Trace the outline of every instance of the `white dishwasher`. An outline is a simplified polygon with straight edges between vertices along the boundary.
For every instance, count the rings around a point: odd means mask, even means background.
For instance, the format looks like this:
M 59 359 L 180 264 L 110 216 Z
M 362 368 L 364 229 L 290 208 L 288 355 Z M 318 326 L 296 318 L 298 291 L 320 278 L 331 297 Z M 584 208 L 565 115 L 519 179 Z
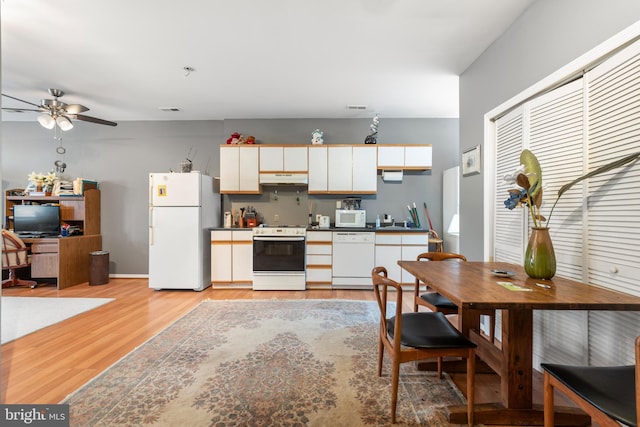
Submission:
M 339 231 L 333 231 L 332 266 L 332 287 L 339 289 L 371 289 L 372 285 L 371 272 L 374 267 L 375 257 L 375 232 Z

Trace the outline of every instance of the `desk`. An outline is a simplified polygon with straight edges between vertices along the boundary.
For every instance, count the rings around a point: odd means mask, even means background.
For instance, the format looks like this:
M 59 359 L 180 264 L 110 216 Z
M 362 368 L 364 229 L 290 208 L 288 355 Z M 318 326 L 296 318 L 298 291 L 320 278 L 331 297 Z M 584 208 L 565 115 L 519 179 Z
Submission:
M 501 377 L 501 402 L 489 405 L 477 405 L 476 423 L 499 424 L 523 424 L 530 425 L 543 423 L 543 412 L 541 406 L 534 407 L 532 400 L 532 374 L 533 310 L 615 310 L 640 311 L 640 298 L 566 279 L 556 277 L 551 280 L 535 280 L 528 277 L 521 266 L 505 263 L 465 262 L 461 263 L 405 261 L 398 261 L 398 265 L 459 306 L 458 328 L 478 345 L 477 355 Z M 498 348 L 479 334 L 480 317 L 477 310 L 502 308 L 502 349 Z M 584 425 L 585 418 L 568 411 L 556 416 L 556 421 L 565 425 Z M 456 424 L 466 424 L 466 408 L 456 407 L 449 410 L 449 422 Z M 531 291 L 514 291 L 498 285 L 498 281 L 512 282 Z M 492 269 L 507 270 L 517 273 L 511 278 L 499 278 L 490 273 Z M 548 289 L 537 286 L 536 282 L 550 285 Z
M 59 238 L 26 238 L 22 239 L 31 249 L 32 256 L 31 261 L 31 277 L 35 279 L 40 278 L 57 278 L 57 289 L 62 289 L 85 282 L 89 281 L 90 252 L 101 250 L 101 235 L 88 235 L 86 236 L 75 236 Z

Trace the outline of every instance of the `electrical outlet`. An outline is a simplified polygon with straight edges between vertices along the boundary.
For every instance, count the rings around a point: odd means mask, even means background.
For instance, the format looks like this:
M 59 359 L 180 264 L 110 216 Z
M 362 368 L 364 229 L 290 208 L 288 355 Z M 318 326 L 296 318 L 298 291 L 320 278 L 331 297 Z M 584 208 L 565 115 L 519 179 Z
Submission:
M 341 209 L 341 201 L 336 201 L 336 209 Z
M 274 222 L 279 222 L 279 214 L 274 214 Z

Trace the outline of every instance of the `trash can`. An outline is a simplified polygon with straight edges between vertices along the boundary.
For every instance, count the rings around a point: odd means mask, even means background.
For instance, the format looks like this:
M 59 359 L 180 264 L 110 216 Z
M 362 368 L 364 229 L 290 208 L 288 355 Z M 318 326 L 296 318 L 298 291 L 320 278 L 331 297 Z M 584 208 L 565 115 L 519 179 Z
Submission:
M 90 253 L 90 262 L 89 271 L 90 269 L 89 285 L 103 285 L 109 283 L 109 251 L 95 251 Z

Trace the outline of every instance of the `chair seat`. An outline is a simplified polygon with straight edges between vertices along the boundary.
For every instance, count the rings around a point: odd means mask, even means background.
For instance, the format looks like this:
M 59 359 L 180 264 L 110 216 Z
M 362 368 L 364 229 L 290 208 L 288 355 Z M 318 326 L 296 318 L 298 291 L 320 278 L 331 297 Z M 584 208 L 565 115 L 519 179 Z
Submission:
M 437 312 L 402 313 L 402 334 L 401 341 L 402 345 L 417 348 L 474 348 L 477 346 L 470 341 L 451 324 L 447 319 L 444 314 Z M 395 316 L 387 320 L 387 331 L 392 338 L 393 336 Z
M 420 296 L 421 299 L 431 305 L 436 307 L 440 309 L 445 309 L 456 310 L 459 308 L 454 303 L 447 298 L 436 292 L 428 292 Z
M 610 367 L 576 366 L 571 366 L 542 363 L 541 367 L 563 384 L 586 401 L 616 420 L 630 426 L 637 426 L 636 413 L 635 365 Z

